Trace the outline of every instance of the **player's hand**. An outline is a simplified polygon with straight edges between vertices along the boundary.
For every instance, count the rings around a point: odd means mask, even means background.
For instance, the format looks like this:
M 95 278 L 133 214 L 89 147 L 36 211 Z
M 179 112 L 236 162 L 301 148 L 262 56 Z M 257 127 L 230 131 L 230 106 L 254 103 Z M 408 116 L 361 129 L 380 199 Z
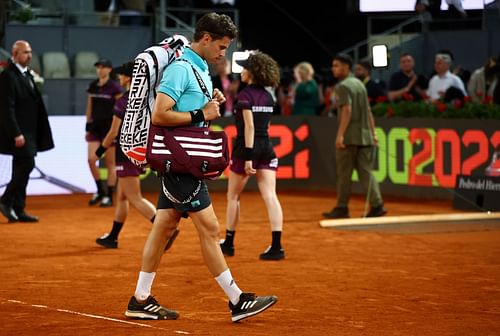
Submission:
M 204 117 L 206 121 L 210 121 L 215 119 L 221 116 L 220 113 L 219 102 L 215 100 L 211 100 L 204 106 L 202 110 L 203 110 Z
M 225 96 L 224 95 L 219 89 L 215 88 L 213 92 L 213 99 L 214 99 L 220 104 L 224 103 L 226 100 Z
M 254 175 L 256 174 L 256 170 L 254 169 L 252 164 L 252 160 L 249 160 L 245 161 L 245 167 L 244 169 L 246 174 L 249 175 Z
M 21 134 L 17 136 L 14 139 L 15 143 L 15 147 L 20 148 L 18 147 L 23 147 L 25 144 L 25 139 L 23 135 Z

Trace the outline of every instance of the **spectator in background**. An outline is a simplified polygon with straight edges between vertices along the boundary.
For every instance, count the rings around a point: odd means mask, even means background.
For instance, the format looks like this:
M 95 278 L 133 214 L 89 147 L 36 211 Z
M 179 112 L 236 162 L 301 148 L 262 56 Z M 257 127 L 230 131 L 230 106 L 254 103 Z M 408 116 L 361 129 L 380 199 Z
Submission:
M 500 105 L 500 84 L 497 83 L 500 83 L 500 53 L 496 59 L 496 65 L 492 68 L 492 72 L 493 72 L 496 78 L 497 85 L 495 87 L 493 94 L 493 103 L 499 105 Z M 500 9 L 500 3 L 499 5 L 499 11 Z
M 462 2 L 464 0 L 446 0 L 446 4 L 447 3 L 449 7 L 448 6 L 447 16 L 452 17 L 450 18 L 463 17 L 463 18 L 467 17 L 467 13 L 463 7 Z
M 467 96 L 466 90 L 462 81 L 458 76 L 450 72 L 450 68 L 452 63 L 452 59 L 449 54 L 440 53 L 435 56 L 435 69 L 436 73 L 431 79 L 429 83 L 429 87 L 427 93 L 430 100 L 433 101 L 444 99 L 447 90 L 451 88 L 457 89 L 464 95 L 462 96 Z
M 474 102 L 480 102 L 484 101 L 486 97 L 493 97 L 495 89 L 497 85 L 497 78 L 494 70 L 497 63 L 497 60 L 493 57 L 489 57 L 485 65 L 479 69 L 475 70 L 470 79 L 468 85 L 468 91 L 469 95 Z
M 52 149 L 54 145 L 47 114 L 41 95 L 33 80 L 29 66 L 32 56 L 32 50 L 30 45 L 27 41 L 19 40 L 12 45 L 12 58 L 8 62 L 8 66 L 0 75 L 0 153 L 13 156 L 11 178 L 0 200 L 0 212 L 11 222 L 38 222 L 38 217 L 30 215 L 25 212 L 26 200 L 26 189 L 30 174 L 35 166 L 35 157 L 37 152 Z
M 142 0 L 111 0 L 108 8 L 108 12 L 117 14 L 119 18 L 119 25 L 124 26 L 143 25 L 145 21 L 146 7 L 146 1 Z
M 101 59 L 94 64 L 98 79 L 91 82 L 87 90 L 88 95 L 87 99 L 86 114 L 86 140 L 88 144 L 88 162 L 91 173 L 96 183 L 97 191 L 89 201 L 89 205 L 95 205 L 101 202 L 100 207 L 109 207 L 113 205 L 112 196 L 116 182 L 115 159 L 115 149 L 113 144 L 106 150 L 104 159 L 108 174 L 107 179 L 107 188 L 105 188 L 101 179 L 99 170 L 97 166 L 98 161 L 94 154 L 103 141 L 111 126 L 113 118 L 113 109 L 116 99 L 122 93 L 122 89 L 119 84 L 110 78 L 110 74 L 112 70 L 112 63 L 106 59 Z
M 441 9 L 441 0 L 417 0 L 415 4 L 415 8 L 416 12 L 422 15 L 430 15 L 430 19 L 435 19 L 442 16 Z M 448 10 L 445 16 L 452 17 L 467 17 L 467 14 L 462 4 L 462 0 L 445 0 L 448 6 Z
M 372 105 L 382 100 L 386 100 L 386 94 L 382 87 L 376 82 L 371 78 L 371 65 L 369 61 L 361 61 L 355 65 L 354 72 L 355 76 L 362 81 L 365 86 L 367 90 L 368 98 L 371 105 Z
M 456 75 L 461 79 L 464 86 L 465 88 L 468 84 L 469 80 L 471 76 L 471 72 L 466 69 L 462 68 L 462 66 L 460 65 L 456 65 L 453 69 L 450 65 L 450 70 L 452 74 Z M 437 53 L 440 54 L 445 54 L 450 56 L 452 64 L 455 62 L 455 58 L 453 53 L 451 50 L 447 49 L 442 49 Z M 434 71 L 433 76 L 435 73 Z
M 230 68 L 230 63 L 226 57 L 222 57 L 216 62 L 215 67 L 216 75 L 212 76 L 213 87 L 218 89 L 225 95 L 226 101 L 220 105 L 220 111 L 223 116 L 231 116 L 233 112 L 233 105 L 237 95 L 240 82 L 238 79 L 234 79 L 231 75 Z
M 337 79 L 334 78 L 330 69 L 328 72 L 323 74 L 321 84 L 319 85 L 321 89 L 321 96 L 323 97 L 321 106 L 321 110 L 320 115 L 323 116 L 329 116 L 334 114 L 335 89 L 335 85 L 337 84 Z
M 431 19 L 434 18 L 438 17 L 440 13 L 440 8 L 441 0 L 417 0 L 415 6 L 415 8 L 416 12 L 420 14 L 426 16 L 424 15 L 430 16 Z
M 427 79 L 424 77 L 415 73 L 414 68 L 415 63 L 413 58 L 409 53 L 405 53 L 400 56 L 400 70 L 392 75 L 389 82 L 389 87 L 388 96 L 389 100 L 394 101 L 406 98 L 406 100 L 420 100 L 427 96 L 426 95 L 425 91 Z
M 288 68 L 282 68 L 281 81 L 276 91 L 277 101 L 278 102 L 277 107 L 278 113 L 276 113 L 284 116 L 288 116 L 292 114 L 294 95 L 294 91 L 293 78 L 292 71 Z
M 294 67 L 294 76 L 296 83 L 292 115 L 318 115 L 320 104 L 320 94 L 318 86 L 314 78 L 314 69 L 310 63 L 306 62 L 301 62 Z

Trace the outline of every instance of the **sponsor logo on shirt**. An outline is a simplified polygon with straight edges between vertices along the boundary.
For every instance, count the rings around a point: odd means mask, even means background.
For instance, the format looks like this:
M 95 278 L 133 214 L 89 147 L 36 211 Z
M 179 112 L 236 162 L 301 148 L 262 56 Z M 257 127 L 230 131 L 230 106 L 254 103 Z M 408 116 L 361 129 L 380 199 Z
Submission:
M 252 106 L 252 112 L 258 112 L 269 113 L 273 113 L 274 107 L 272 106 Z

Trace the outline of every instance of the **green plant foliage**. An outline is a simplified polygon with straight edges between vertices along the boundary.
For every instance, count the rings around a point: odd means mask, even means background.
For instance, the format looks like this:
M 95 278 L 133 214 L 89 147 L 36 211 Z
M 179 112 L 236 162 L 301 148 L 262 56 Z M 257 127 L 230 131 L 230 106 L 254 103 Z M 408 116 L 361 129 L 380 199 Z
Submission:
M 33 11 L 30 5 L 24 5 L 26 6 L 22 6 L 18 9 L 12 12 L 11 11 L 10 19 L 24 23 L 25 23 L 33 19 L 34 17 Z

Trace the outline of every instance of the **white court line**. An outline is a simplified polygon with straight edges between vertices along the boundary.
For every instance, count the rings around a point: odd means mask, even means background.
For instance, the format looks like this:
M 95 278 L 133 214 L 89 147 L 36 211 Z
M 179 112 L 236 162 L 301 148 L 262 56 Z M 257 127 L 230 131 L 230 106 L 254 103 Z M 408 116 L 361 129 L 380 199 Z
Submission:
M 155 329 L 169 331 L 168 329 L 156 327 L 146 324 L 117 319 L 98 315 L 83 313 L 69 310 L 65 309 L 52 308 L 45 305 L 31 304 L 22 301 L 16 300 L 7 299 L 6 302 L 19 304 L 26 305 L 36 308 L 42 308 L 50 310 L 54 310 L 60 312 L 76 315 L 99 319 L 127 324 L 137 326 Z M 177 330 L 172 331 L 177 334 L 186 334 L 186 335 L 190 334 L 189 332 Z

